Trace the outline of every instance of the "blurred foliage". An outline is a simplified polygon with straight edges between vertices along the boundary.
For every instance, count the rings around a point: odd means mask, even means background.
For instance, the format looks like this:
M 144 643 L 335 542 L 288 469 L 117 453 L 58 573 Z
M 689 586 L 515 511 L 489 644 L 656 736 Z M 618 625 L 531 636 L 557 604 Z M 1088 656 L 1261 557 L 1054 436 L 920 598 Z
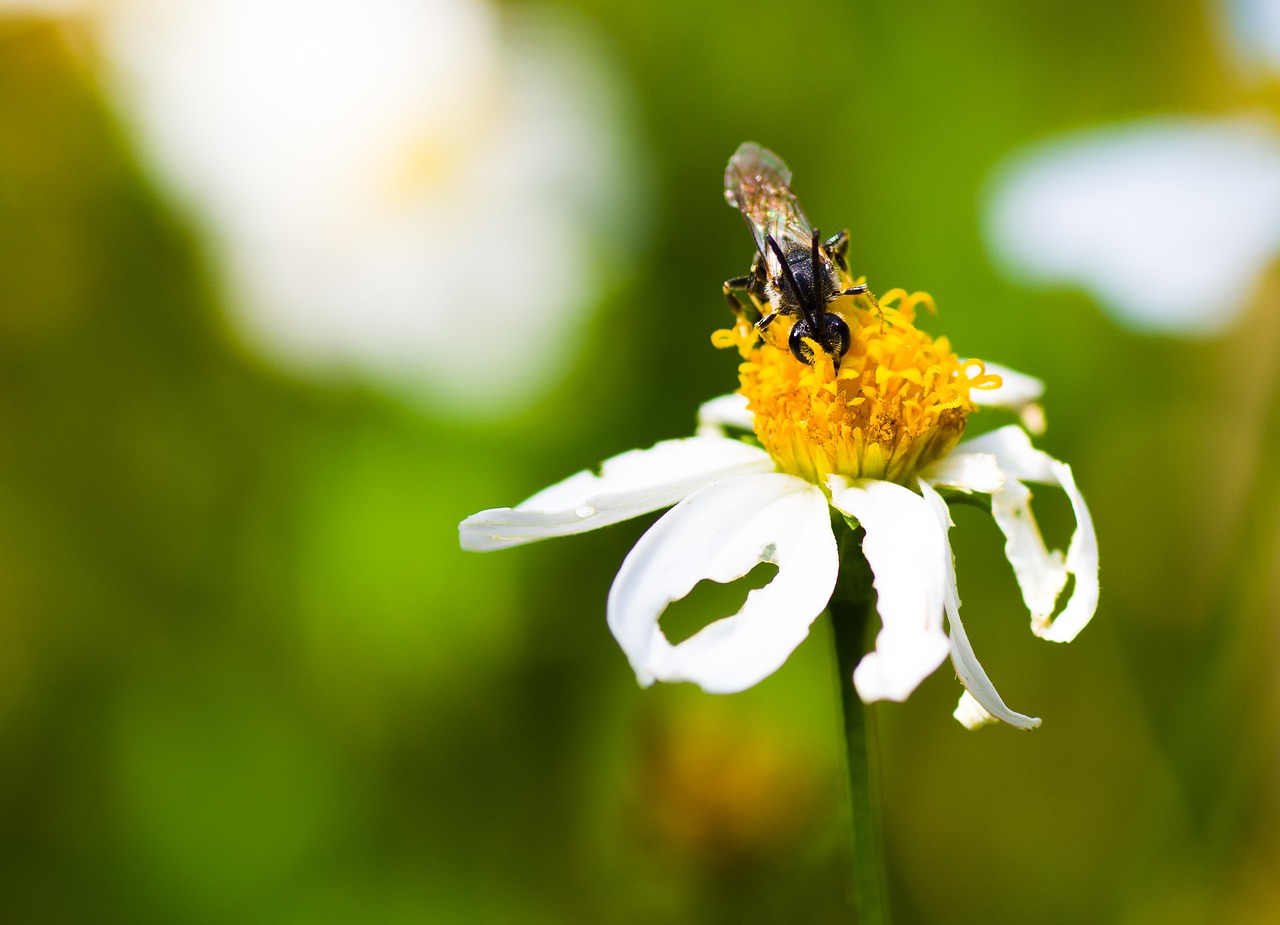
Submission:
M 960 687 L 943 670 L 904 704 L 880 708 L 892 892 L 899 923 L 1273 922 L 1280 913 L 1280 691 L 1277 680 L 1280 281 L 1271 283 L 1243 328 L 1216 344 L 1147 340 L 1115 330 L 1082 295 L 1017 292 L 994 275 L 978 240 L 976 207 L 987 170 L 1011 147 L 1053 131 L 1173 108 L 1215 110 L 1228 92 L 1203 3 L 935 4 L 577 3 L 619 53 L 659 191 L 655 240 L 592 323 L 589 347 L 534 412 L 489 428 L 447 421 L 356 386 L 306 384 L 264 367 L 235 341 L 196 228 L 152 187 L 105 104 L 76 30 L 14 20 L 0 24 L 0 693 L 0 888 L 6 920 L 174 922 L 845 922 L 843 822 L 832 671 L 823 624 L 776 676 L 745 694 L 719 699 L 682 686 L 639 690 L 603 623 L 604 598 L 617 565 L 649 521 L 483 558 L 458 551 L 455 523 L 474 510 L 511 502 L 606 455 L 688 432 L 697 402 L 732 388 L 734 359 L 711 349 L 707 334 L 725 319 L 718 283 L 746 268 L 750 243 L 719 191 L 722 163 L 742 139 L 758 139 L 786 156 L 809 215 L 822 228 L 852 227 L 854 262 L 876 288 L 928 288 L 941 306 L 933 328 L 965 351 L 1030 371 L 1049 382 L 1047 450 L 1071 463 L 1098 520 L 1105 590 L 1095 623 L 1067 649 L 1033 640 L 993 525 L 960 509 L 954 535 L 970 635 L 1009 702 L 1046 718 L 1037 733 L 965 732 L 948 716 Z M 1045 497 L 1045 532 L 1062 540 L 1070 514 Z

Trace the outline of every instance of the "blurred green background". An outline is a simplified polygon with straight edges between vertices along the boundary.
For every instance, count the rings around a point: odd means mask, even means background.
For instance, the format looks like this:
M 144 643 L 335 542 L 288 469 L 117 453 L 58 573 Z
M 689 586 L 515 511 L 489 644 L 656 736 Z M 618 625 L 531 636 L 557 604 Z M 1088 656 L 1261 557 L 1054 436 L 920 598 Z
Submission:
M 320 382 L 276 369 L 239 342 L 200 227 L 150 178 L 102 90 L 83 31 L 25 18 L 0 19 L 0 911 L 8 922 L 846 922 L 844 812 L 832 661 L 824 622 L 778 674 L 745 694 L 714 698 L 685 685 L 640 690 L 604 623 L 604 599 L 618 564 L 653 518 L 488 557 L 460 552 L 455 525 L 474 510 L 507 504 L 608 455 L 690 432 L 697 403 L 733 388 L 735 360 L 707 339 L 726 319 L 719 282 L 747 269 L 750 241 L 720 192 L 722 166 L 739 141 L 757 139 L 787 157 L 808 215 L 822 228 L 851 227 L 855 267 L 877 288 L 928 289 L 940 307 L 927 326 L 960 350 L 1035 374 L 1048 382 L 1046 451 L 1071 463 L 1098 523 L 1104 589 L 1095 622 L 1067 648 L 1034 639 L 993 523 L 961 508 L 953 535 L 970 636 L 1008 702 L 1046 720 L 1032 735 L 997 727 L 969 734 L 949 716 L 960 687 L 944 668 L 903 704 L 879 708 L 891 893 L 898 923 L 1256 923 L 1280 921 L 1280 694 L 1275 671 L 1280 569 L 1277 281 L 1236 329 L 1215 342 L 1144 338 L 1121 331 L 1083 294 L 1023 291 L 997 277 L 979 236 L 979 197 L 993 165 L 1018 145 L 1065 130 L 1165 111 L 1226 111 L 1242 103 L 1201 2 L 966 3 L 574 3 L 615 55 L 635 109 L 627 113 L 652 190 L 647 238 L 612 280 L 562 378 L 528 410 L 476 423 L 364 383 Z M 1039 506 L 1048 538 L 1065 543 L 1070 509 L 1046 490 Z M 689 608 L 724 606 L 707 594 Z

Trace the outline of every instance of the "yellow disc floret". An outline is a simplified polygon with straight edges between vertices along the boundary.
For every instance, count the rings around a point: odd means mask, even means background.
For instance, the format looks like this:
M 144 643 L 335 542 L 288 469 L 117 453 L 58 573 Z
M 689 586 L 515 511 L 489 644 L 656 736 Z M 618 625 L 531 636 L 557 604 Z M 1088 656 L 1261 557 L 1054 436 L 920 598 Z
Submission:
M 815 362 L 811 365 L 798 361 L 787 345 L 792 320 L 781 316 L 762 333 L 745 317 L 732 328 L 716 331 L 712 339 L 717 347 L 735 347 L 741 352 L 740 389 L 754 415 L 755 434 L 781 470 L 822 485 L 828 473 L 909 483 L 919 468 L 949 453 L 963 434 L 967 415 L 975 408 L 969 392 L 999 386 L 999 377 L 986 371 L 981 360 L 959 360 L 944 336 L 935 340 L 914 326 L 916 306 L 934 308 L 931 296 L 894 289 L 878 301 L 871 295 L 841 298 L 827 308 L 844 319 L 852 334 L 852 344 L 838 366 L 814 343 Z

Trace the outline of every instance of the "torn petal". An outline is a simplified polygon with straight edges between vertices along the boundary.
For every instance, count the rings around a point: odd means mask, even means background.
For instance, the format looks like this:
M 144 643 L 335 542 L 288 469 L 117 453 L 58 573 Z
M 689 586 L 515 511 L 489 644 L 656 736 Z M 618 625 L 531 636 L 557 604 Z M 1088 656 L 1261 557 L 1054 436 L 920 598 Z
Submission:
M 729 693 L 749 688 L 774 672 L 805 637 L 830 598 L 840 566 L 825 495 L 813 484 L 782 473 L 759 473 L 718 480 L 689 496 L 656 522 L 629 553 L 610 590 L 607 621 L 643 686 L 657 680 L 694 682 L 710 693 Z M 739 613 L 717 620 L 677 645 L 670 644 L 658 623 L 668 604 L 685 596 L 704 578 L 725 583 L 741 578 L 762 561 L 776 564 L 779 570 L 768 586 L 751 592 Z
M 1099 596 L 1097 540 L 1089 510 L 1074 480 L 1070 467 L 1032 446 L 1026 433 L 1016 426 L 1009 426 L 968 441 L 957 448 L 957 453 L 990 453 L 1006 476 L 1004 488 L 992 494 L 992 514 L 1006 538 L 1006 552 L 1032 616 L 1032 629 L 1037 635 L 1052 641 L 1071 641 L 1093 616 Z M 1022 481 L 1040 482 L 1061 487 L 1069 498 L 1077 524 L 1065 555 L 1060 550 L 1048 551 L 1030 508 L 1031 493 Z M 1051 617 L 1068 575 L 1075 575 L 1075 587 L 1070 599 L 1056 620 Z
M 967 637 L 959 613 L 960 602 L 948 532 L 952 523 L 946 502 L 926 483 L 921 483 L 922 497 L 933 512 L 943 532 L 947 568 L 948 592 L 945 601 L 945 610 L 948 620 L 952 660 L 955 670 L 975 708 L 990 719 L 985 721 L 1001 721 L 1020 729 L 1032 729 L 1040 726 L 1040 719 L 1017 713 L 1006 705 L 978 660 Z M 970 729 L 977 728 L 968 722 L 979 714 L 973 709 L 968 709 L 963 718 L 957 709 L 956 717 Z M 962 697 L 961 706 L 967 704 Z
M 1096 535 L 1088 508 L 1075 482 L 1070 465 L 1053 459 L 1053 470 L 1058 483 L 1070 499 L 1077 523 L 1077 528 L 1069 544 L 1066 556 L 1066 568 L 1076 579 L 1074 593 L 1065 608 L 1041 634 L 1046 639 L 1053 641 L 1071 641 L 1090 621 L 1096 609 L 1099 597 L 1098 554 Z
M 1068 574 L 1063 553 L 1059 550 L 1048 551 L 1031 508 L 1031 491 L 1022 483 L 1012 478 L 1000 493 L 992 496 L 992 516 L 1006 537 L 1005 554 L 1014 571 L 1026 605 L 1032 616 L 1033 630 L 1039 635 L 1055 609 L 1058 596 L 1066 585 Z
M 660 442 L 648 450 L 632 450 L 603 462 L 599 474 L 585 470 L 532 496 L 515 508 L 490 509 L 470 516 L 459 525 L 462 548 L 481 552 L 544 539 L 590 531 L 675 504 L 709 482 L 725 476 L 773 470 L 773 462 L 763 450 L 735 440 L 712 437 L 695 437 Z
M 882 628 L 877 636 L 875 650 L 865 656 L 854 671 L 854 684 L 862 700 L 904 700 L 947 656 L 950 647 L 943 626 L 943 605 L 951 586 L 948 574 L 949 555 L 945 533 L 923 497 L 898 484 L 876 480 L 855 481 L 835 475 L 827 477 L 834 507 L 858 521 L 866 533 L 862 548 L 873 573 Z

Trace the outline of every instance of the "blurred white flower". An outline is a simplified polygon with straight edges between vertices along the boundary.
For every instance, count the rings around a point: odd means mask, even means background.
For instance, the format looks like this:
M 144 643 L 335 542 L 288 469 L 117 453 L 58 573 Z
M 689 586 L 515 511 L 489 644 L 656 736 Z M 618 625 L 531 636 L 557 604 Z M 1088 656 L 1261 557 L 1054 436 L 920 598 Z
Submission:
M 150 167 L 210 234 L 240 330 L 250 343 L 286 365 L 314 373 L 367 376 L 401 390 L 422 392 L 468 416 L 508 414 L 535 399 L 553 380 L 580 341 L 584 319 L 630 252 L 643 222 L 644 180 L 628 156 L 621 82 L 595 37 L 567 13 L 533 9 L 498 12 L 487 0 L 107 0 L 86 5 L 105 54 L 109 86 Z
M 1140 330 L 1208 334 L 1223 330 L 1246 302 L 1260 273 L 1280 251 L 1280 133 L 1266 120 L 1240 118 L 1217 120 L 1159 120 L 1093 132 L 1030 150 L 1005 166 L 998 177 L 987 218 L 989 242 L 1011 274 L 1041 283 L 1076 283 L 1089 290 L 1125 322 Z
M 1175 116 L 1141 121 L 1048 141 L 1016 154 L 996 170 L 988 198 L 985 226 L 989 245 L 1005 270 L 1017 278 L 1040 284 L 1075 284 L 1094 295 L 1119 322 L 1138 331 L 1203 336 L 1224 331 L 1247 305 L 1262 272 L 1280 255 L 1280 126 L 1272 116 L 1259 112 L 1225 117 Z M 1280 70 L 1280 3 L 1257 0 L 1233 0 L 1228 5 L 1228 32 L 1239 41 L 1233 56 L 1242 63 Z

